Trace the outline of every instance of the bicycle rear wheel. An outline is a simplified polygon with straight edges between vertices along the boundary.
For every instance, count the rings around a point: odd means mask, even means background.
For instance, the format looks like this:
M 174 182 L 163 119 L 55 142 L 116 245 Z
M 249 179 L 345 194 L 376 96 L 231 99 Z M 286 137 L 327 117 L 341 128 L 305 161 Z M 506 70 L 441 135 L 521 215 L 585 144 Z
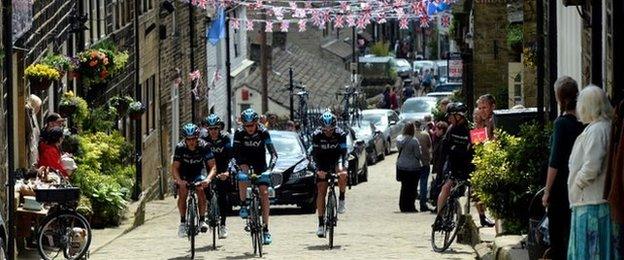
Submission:
M 448 200 L 436 217 L 434 224 L 432 227 L 431 239 L 432 247 L 435 252 L 442 252 L 446 250 L 450 245 L 454 239 L 458 222 L 459 215 L 457 210 L 458 206 L 456 200 Z
M 326 224 L 329 240 L 329 248 L 333 250 L 334 240 L 334 227 L 336 226 L 337 214 L 337 205 L 335 191 L 334 193 L 333 188 L 331 188 L 330 194 L 329 194 L 326 206 L 326 221 L 325 226 Z
M 64 211 L 52 215 L 43 220 L 38 232 L 37 241 L 38 245 L 37 248 L 40 255 L 44 259 L 81 259 L 87 252 L 91 242 L 92 234 L 90 226 L 86 219 L 81 215 L 77 213 L 69 211 Z

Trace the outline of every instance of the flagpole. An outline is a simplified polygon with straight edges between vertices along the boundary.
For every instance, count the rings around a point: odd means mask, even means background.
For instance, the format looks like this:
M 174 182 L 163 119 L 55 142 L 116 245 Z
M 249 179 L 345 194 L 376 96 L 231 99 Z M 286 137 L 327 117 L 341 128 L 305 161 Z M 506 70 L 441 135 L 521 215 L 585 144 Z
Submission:
M 194 49 L 195 31 L 194 18 L 193 5 L 189 3 L 189 24 L 190 36 L 189 40 L 190 48 L 190 71 L 191 73 L 195 71 L 194 53 Z M 195 92 L 191 91 L 191 120 L 194 124 L 196 121 L 196 100 Z M 191 81 L 191 87 L 194 88 L 196 79 Z
M 228 132 L 232 127 L 232 100 L 233 92 L 232 94 L 231 72 L 230 37 L 230 33 L 229 24 L 230 18 L 229 14 L 230 10 L 228 7 L 225 12 L 225 31 L 226 53 L 226 74 L 227 108 L 227 116 L 228 114 L 227 126 Z

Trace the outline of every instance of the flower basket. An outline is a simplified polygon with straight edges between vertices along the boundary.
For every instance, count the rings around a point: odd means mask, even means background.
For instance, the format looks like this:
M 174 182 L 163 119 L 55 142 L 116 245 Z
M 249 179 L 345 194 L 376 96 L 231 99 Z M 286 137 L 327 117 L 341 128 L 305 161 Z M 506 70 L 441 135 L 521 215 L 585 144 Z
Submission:
M 68 104 L 64 104 L 62 103 L 60 104 L 59 105 L 59 113 L 62 117 L 66 118 L 69 117 L 75 113 L 78 107 L 77 104 L 71 104 L 73 103 Z
M 134 102 L 133 98 L 129 96 L 119 97 L 121 96 L 117 96 L 110 99 L 110 106 L 116 109 L 117 113 L 120 115 L 125 115 L 129 107 L 129 104 Z
M 141 102 L 137 101 L 135 101 L 129 104 L 128 113 L 129 117 L 133 120 L 140 120 L 142 115 L 145 111 L 145 109 Z
M 45 90 L 50 86 L 52 82 L 49 78 L 35 77 L 28 77 L 29 80 L 31 91 L 41 91 Z

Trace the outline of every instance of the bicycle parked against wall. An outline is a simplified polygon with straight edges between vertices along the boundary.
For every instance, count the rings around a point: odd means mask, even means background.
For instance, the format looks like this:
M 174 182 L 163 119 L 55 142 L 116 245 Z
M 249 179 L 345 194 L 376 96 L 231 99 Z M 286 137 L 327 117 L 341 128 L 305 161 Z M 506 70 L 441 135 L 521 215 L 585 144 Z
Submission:
M 459 181 L 455 180 L 449 196 L 445 202 L 444 205 L 437 215 L 434 223 L 432 226 L 431 241 L 432 247 L 435 252 L 443 252 L 449 247 L 455 238 L 458 232 L 464 226 L 464 218 L 461 216 L 464 211 L 467 215 L 469 212 L 470 190 L 468 193 L 468 202 L 463 210 L 458 199 L 465 194 L 467 188 L 469 189 L 469 182 L 465 180 L 461 180 Z
M 360 121 L 361 117 L 360 109 L 357 103 L 359 97 L 361 93 L 353 86 L 346 86 L 344 91 L 340 91 L 336 93 L 336 96 L 343 96 L 340 102 L 343 106 L 343 109 L 339 115 L 343 121 L 347 122 L 349 125 L 353 125 L 355 123 Z
M 42 220 L 37 228 L 37 248 L 40 255 L 43 259 L 80 259 L 87 256 L 92 237 L 92 233 L 90 225 L 84 216 L 76 211 L 80 194 L 80 189 L 76 187 L 72 187 L 67 184 L 57 188 L 41 189 L 35 189 L 36 201 L 43 203 L 52 203 L 48 215 Z

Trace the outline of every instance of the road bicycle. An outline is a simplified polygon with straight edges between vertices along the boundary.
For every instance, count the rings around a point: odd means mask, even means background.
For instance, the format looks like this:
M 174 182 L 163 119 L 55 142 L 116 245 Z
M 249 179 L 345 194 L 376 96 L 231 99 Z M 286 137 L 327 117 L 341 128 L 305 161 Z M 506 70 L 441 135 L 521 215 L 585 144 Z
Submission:
M 336 96 L 342 96 L 340 103 L 343 104 L 343 109 L 340 115 L 341 118 L 350 125 L 352 125 L 357 122 L 361 121 L 361 116 L 360 109 L 357 105 L 357 101 L 361 94 L 354 86 L 346 86 L 344 91 L 336 92 Z
M 337 199 L 335 190 L 337 175 L 333 173 L 328 172 L 326 176 L 328 184 L 328 196 L 325 207 L 325 214 L 324 219 L 325 229 L 328 234 L 329 244 L 329 248 L 333 250 L 334 244 L 334 231 L 337 224 L 338 219 L 337 204 Z
M 210 183 L 210 189 L 207 193 L 209 204 L 207 220 L 209 226 L 212 230 L 212 237 L 213 249 L 216 249 L 216 239 L 219 234 L 220 236 L 220 231 L 219 227 L 221 219 L 220 208 L 219 209 L 218 196 L 217 186 L 214 180 Z
M 250 169 L 250 178 L 251 182 L 249 187 L 247 189 L 246 197 L 249 208 L 249 215 L 247 219 L 246 230 L 250 233 L 252 241 L 252 246 L 254 250 L 254 254 L 258 254 L 261 258 L 263 254 L 262 248 L 263 244 L 264 233 L 261 206 L 259 186 L 258 180 L 261 176 L 254 173 L 253 169 Z
M 46 217 L 42 220 L 37 228 L 37 246 L 38 252 L 43 259 L 80 259 L 87 256 L 92 237 L 92 231 L 89 223 L 84 216 L 76 211 L 80 194 L 80 189 L 76 187 L 72 187 L 68 185 L 64 185 L 58 188 L 35 189 L 36 201 L 43 203 L 48 203 L 52 204 Z
M 469 213 L 470 191 L 468 191 L 468 202 L 463 210 L 459 201 L 460 197 L 464 196 L 466 190 L 470 188 L 468 180 L 454 180 L 454 184 L 451 189 L 449 197 L 445 201 L 444 205 L 437 215 L 433 225 L 432 224 L 431 241 L 432 247 L 435 252 L 444 252 L 451 244 L 455 238 L 458 232 L 464 225 L 465 220 L 462 216 L 464 210 L 468 215 Z
M 185 222 L 187 238 L 189 239 L 191 248 L 191 259 L 193 259 L 195 255 L 195 238 L 200 232 L 199 218 L 198 197 L 197 199 L 196 189 L 199 185 L 199 183 L 187 183 L 187 187 L 188 191 L 187 195 L 187 199 L 186 224 Z M 174 198 L 178 197 L 177 196 L 177 189 L 174 193 Z

